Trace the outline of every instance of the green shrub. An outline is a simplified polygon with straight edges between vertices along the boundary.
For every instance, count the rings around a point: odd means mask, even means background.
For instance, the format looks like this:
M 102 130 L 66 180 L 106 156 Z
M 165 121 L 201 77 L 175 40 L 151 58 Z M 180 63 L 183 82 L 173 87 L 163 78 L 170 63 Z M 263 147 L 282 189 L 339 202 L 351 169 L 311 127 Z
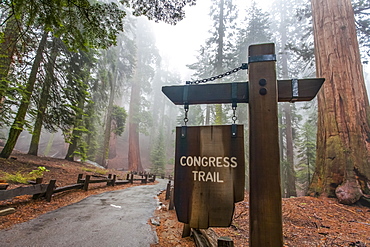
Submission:
M 14 174 L 6 173 L 4 172 L 2 176 L 0 177 L 2 181 L 3 180 L 4 180 L 9 183 L 18 183 L 27 184 L 30 179 L 30 178 L 29 174 L 23 174 L 20 172 L 18 172 Z
M 43 176 L 44 172 L 48 172 L 49 170 L 44 167 L 39 166 L 37 170 L 32 170 L 31 172 L 27 173 L 23 173 L 19 171 L 13 174 L 4 172 L 1 174 L 0 175 L 0 180 L 4 180 L 9 183 L 17 183 L 28 184 L 28 181 L 32 180 L 36 180 L 35 179 Z
M 83 171 L 96 173 L 101 175 L 105 175 L 107 174 L 107 170 L 99 168 L 93 168 L 85 167 L 87 168 L 82 168 Z
M 33 179 L 43 177 L 44 173 L 44 172 L 48 172 L 51 170 L 49 170 L 44 167 L 39 166 L 37 170 L 33 170 L 28 174 L 32 176 L 32 178 L 35 178 Z

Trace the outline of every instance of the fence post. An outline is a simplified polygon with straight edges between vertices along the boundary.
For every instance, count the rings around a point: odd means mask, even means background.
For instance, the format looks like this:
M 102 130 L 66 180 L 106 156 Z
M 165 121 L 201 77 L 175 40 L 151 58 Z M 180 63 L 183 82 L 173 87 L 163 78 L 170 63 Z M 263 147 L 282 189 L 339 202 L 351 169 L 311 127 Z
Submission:
M 81 180 L 83 176 L 83 174 L 79 174 L 77 179 L 77 183 L 81 183 Z
M 217 242 L 217 247 L 234 247 L 234 244 L 232 239 L 228 237 L 224 236 L 223 236 L 219 238 Z
M 114 174 L 111 182 L 111 186 L 115 186 L 115 184 L 117 176 L 115 175 Z
M 170 199 L 169 210 L 173 210 L 174 208 L 174 188 L 171 189 Z
M 130 183 L 133 184 L 134 178 L 134 174 L 132 173 L 130 177 Z
M 47 188 L 45 195 L 46 200 L 49 202 L 50 202 L 53 194 L 56 181 L 57 180 L 50 180 L 50 181 Z
M 88 188 L 90 179 L 90 175 L 86 175 L 84 184 L 83 189 L 86 191 L 88 191 Z
M 108 177 L 107 186 L 112 185 L 112 179 L 111 181 L 112 177 L 112 174 L 108 174 Z
M 36 184 L 41 184 L 43 182 L 43 178 L 42 177 L 40 178 L 36 178 Z
M 167 184 L 166 192 L 165 199 L 166 200 L 170 199 L 171 185 L 171 181 L 169 180 Z
M 43 178 L 36 178 L 35 184 L 36 183 L 37 184 L 41 184 L 43 180 Z M 39 197 L 43 194 L 34 194 L 32 198 L 32 199 L 36 199 L 41 198 Z

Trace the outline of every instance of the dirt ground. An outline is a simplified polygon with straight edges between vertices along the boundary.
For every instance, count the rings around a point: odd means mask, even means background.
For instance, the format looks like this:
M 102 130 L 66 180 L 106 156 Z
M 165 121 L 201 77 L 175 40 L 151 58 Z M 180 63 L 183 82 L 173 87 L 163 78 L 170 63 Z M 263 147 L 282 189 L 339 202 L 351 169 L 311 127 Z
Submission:
M 299 247 L 312 246 L 370 246 L 370 208 L 359 205 L 350 206 L 339 204 L 335 199 L 306 197 L 283 199 L 283 228 L 284 246 L 295 246 Z M 107 187 L 100 184 L 93 184 L 88 191 L 74 190 L 57 194 L 53 197 L 51 202 L 47 202 L 43 199 L 33 200 L 31 196 L 22 196 L 12 199 L 0 201 L 0 210 L 9 207 L 16 208 L 16 213 L 0 217 L 0 229 L 6 229 L 16 224 L 30 220 L 42 214 L 81 200 L 91 195 L 113 190 L 124 189 L 130 186 L 140 186 L 140 182 L 133 185 L 123 185 L 111 187 Z M 39 165 L 51 170 L 44 175 L 44 183 L 48 183 L 50 179 L 56 179 L 58 187 L 76 183 L 79 173 L 94 175 L 94 172 L 87 172 L 82 168 L 93 167 L 79 162 L 69 162 L 65 160 L 42 157 L 36 157 L 18 153 L 13 155 L 10 159 L 0 159 L 0 177 L 2 172 L 10 173 L 20 171 L 26 173 L 36 169 Z M 178 222 L 174 210 L 168 210 L 169 200 L 164 200 L 165 192 L 158 196 L 162 204 L 155 212 L 155 217 L 160 222 L 160 226 L 152 226 L 157 232 L 159 243 L 154 247 L 186 246 L 196 246 L 191 238 L 181 238 L 183 224 Z M 227 228 L 212 228 L 220 236 L 230 236 L 234 241 L 234 246 L 248 246 L 249 226 L 249 212 L 248 193 L 244 201 L 236 204 L 234 219 L 231 226 Z M 112 170 L 107 172 L 118 175 L 120 179 L 125 177 L 125 172 Z M 21 186 L 18 184 L 11 184 L 9 189 Z

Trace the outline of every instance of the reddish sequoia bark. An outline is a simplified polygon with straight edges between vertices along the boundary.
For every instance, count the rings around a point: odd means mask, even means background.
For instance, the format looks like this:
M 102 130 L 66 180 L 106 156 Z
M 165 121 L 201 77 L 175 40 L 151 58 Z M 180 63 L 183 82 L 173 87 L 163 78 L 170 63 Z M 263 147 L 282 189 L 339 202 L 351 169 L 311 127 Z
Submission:
M 139 134 L 139 126 L 137 114 L 139 113 L 140 99 L 140 84 L 137 80 L 132 83 L 130 103 L 129 118 L 129 141 L 128 164 L 128 170 L 133 171 L 144 171 L 141 163 L 140 151 Z
M 310 194 L 322 195 L 334 197 L 337 188 L 337 196 L 342 203 L 352 203 L 358 200 L 363 193 L 369 193 L 369 189 L 367 184 L 370 177 L 369 154 L 370 146 L 370 131 L 367 113 L 369 105 L 365 87 L 355 27 L 354 13 L 350 0 L 312 0 L 312 7 L 314 23 L 315 51 L 317 76 L 327 78 L 318 96 L 318 104 L 319 108 L 318 117 L 317 150 L 316 168 L 312 183 L 309 189 Z

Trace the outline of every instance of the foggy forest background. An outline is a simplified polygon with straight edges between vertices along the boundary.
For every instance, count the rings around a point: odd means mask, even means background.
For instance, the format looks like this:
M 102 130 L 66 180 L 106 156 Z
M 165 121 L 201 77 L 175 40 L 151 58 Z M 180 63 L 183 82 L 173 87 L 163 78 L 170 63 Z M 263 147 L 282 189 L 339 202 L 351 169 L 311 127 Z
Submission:
M 2 56 L 0 65 L 2 80 L 1 94 L 0 137 L 3 147 L 9 140 L 11 126 L 17 126 L 14 130 L 14 149 L 34 155 L 92 162 L 105 167 L 126 170 L 144 170 L 160 174 L 172 175 L 174 166 L 175 127 L 183 125 L 184 109 L 172 104 L 161 91 L 162 86 L 180 84 L 221 74 L 238 67 L 247 61 L 249 45 L 270 42 L 276 45 L 278 79 L 305 78 L 316 78 L 310 0 L 272 0 L 268 9 L 261 7 L 257 1 L 248 1 L 248 5 L 242 5 L 230 0 L 211 0 L 209 8 L 204 14 L 210 21 L 211 27 L 203 43 L 197 50 L 192 63 L 187 64 L 187 68 L 173 69 L 173 62 L 156 46 L 155 17 L 136 17 L 129 8 L 116 1 L 95 8 L 83 10 L 83 6 L 69 8 L 69 13 L 48 13 L 47 9 L 32 2 L 19 1 L 19 8 L 30 9 L 39 7 L 39 14 L 9 17 L 10 8 L 5 2 L 0 4 L 1 12 L 1 38 L 13 41 L 11 66 L 6 67 Z M 304 103 L 279 103 L 279 123 L 281 168 L 283 195 L 288 196 L 286 189 L 287 176 L 294 174 L 296 178 L 297 191 L 301 195 L 305 194 L 315 168 L 317 112 L 317 101 Z M 231 105 L 194 105 L 189 108 L 189 125 L 232 124 Z M 367 67 L 370 43 L 369 5 L 368 1 L 353 0 L 363 66 Z M 237 123 L 245 125 L 245 136 L 248 136 L 248 113 L 246 104 L 239 104 L 237 108 Z M 247 81 L 247 71 L 240 71 L 215 82 Z M 176 20 L 164 20 L 170 24 L 175 24 Z M 365 79 L 369 84 L 369 76 L 365 71 Z M 248 137 L 244 142 L 248 149 Z M 78 31 L 83 26 L 84 34 Z M 192 36 L 186 41 L 192 43 Z M 94 21 L 96 26 L 88 26 Z M 7 158 L 4 151 L 1 156 Z

